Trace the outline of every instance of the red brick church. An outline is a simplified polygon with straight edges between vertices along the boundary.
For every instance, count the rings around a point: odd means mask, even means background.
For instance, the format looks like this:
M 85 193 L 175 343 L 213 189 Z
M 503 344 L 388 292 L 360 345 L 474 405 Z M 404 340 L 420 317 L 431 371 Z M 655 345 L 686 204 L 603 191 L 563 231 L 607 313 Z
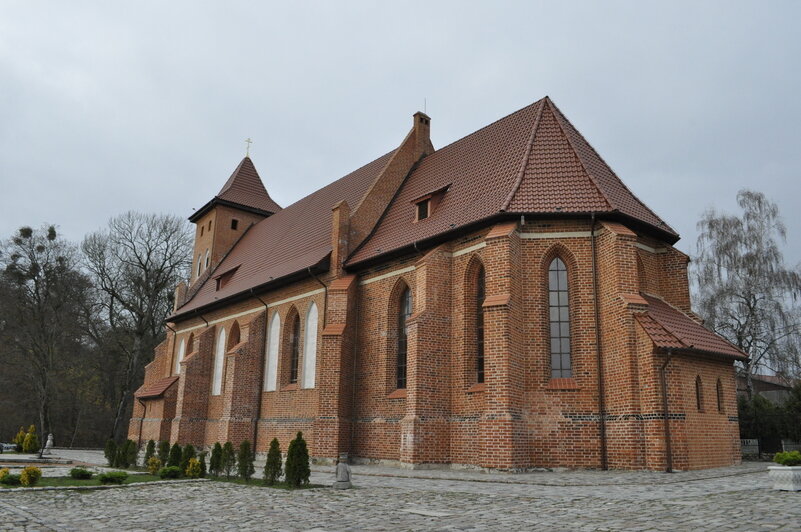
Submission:
M 136 399 L 128 437 L 142 442 L 153 439 L 207 447 L 217 442 L 250 440 L 261 454 L 276 436 L 284 449 L 297 431 L 303 431 L 314 459 L 331 459 L 345 452 L 355 461 L 375 461 L 412 467 L 448 464 L 512 470 L 553 466 L 640 469 L 696 469 L 740 462 L 734 362 L 746 355 L 706 329 L 691 311 L 687 272 L 688 257 L 672 246 L 680 236 L 641 201 L 624 184 L 547 96 L 437 151 L 429 140 L 430 117 L 417 112 L 410 131 L 397 148 L 283 209 L 271 199 L 250 158 L 244 158 L 217 195 L 189 218 L 197 226 L 190 284 L 178 286 L 165 340 L 157 349 Z

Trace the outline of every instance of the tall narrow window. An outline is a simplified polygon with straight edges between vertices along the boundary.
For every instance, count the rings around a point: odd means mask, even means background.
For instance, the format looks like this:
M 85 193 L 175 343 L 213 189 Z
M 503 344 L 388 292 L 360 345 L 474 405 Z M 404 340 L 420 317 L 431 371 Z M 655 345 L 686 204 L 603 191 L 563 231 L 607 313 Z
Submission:
M 212 395 L 220 395 L 222 390 L 222 378 L 224 358 L 226 346 L 226 336 L 225 329 L 221 327 L 216 348 L 213 371 L 212 388 Z
M 205 254 L 204 269 L 206 269 L 209 267 L 210 263 L 210 253 L 208 249 L 207 249 Z
M 199 277 L 201 273 L 202 263 L 202 258 L 199 254 L 197 264 L 197 268 L 196 277 Z
M 304 349 L 303 384 L 303 388 L 314 388 L 315 384 L 316 360 L 317 343 L 318 321 L 318 313 L 316 304 L 312 303 L 308 311 L 306 318 Z
M 477 383 L 485 383 L 484 361 L 484 315 L 483 304 L 485 297 L 485 272 L 483 267 L 480 267 L 477 274 L 476 285 L 476 339 L 477 343 L 476 348 L 476 367 Z
M 277 385 L 278 357 L 281 321 L 278 312 L 275 312 L 271 321 L 268 334 L 265 369 L 265 380 L 264 387 L 265 391 L 276 391 Z
M 299 315 L 295 315 L 292 325 L 290 340 L 290 384 L 298 383 L 299 356 L 300 354 L 300 319 Z
M 703 411 L 702 382 L 700 376 L 697 376 L 695 386 L 696 384 L 696 399 L 697 409 L 699 412 Z
M 186 344 L 185 340 L 182 339 L 180 343 L 177 355 L 175 359 L 174 374 L 179 374 L 180 370 L 180 364 L 184 357 L 185 356 Z
M 723 399 L 723 388 L 722 383 L 720 379 L 718 379 L 716 388 L 717 396 L 717 406 L 719 414 L 724 412 Z
M 401 294 L 399 302 L 398 322 L 397 326 L 398 330 L 398 335 L 396 365 L 396 385 L 398 389 L 405 389 L 407 386 L 407 323 L 412 311 L 412 297 L 410 289 L 406 287 Z
M 571 345 L 569 299 L 567 273 L 566 266 L 560 258 L 554 258 L 549 267 L 549 308 L 551 364 L 552 378 L 572 378 L 571 359 Z

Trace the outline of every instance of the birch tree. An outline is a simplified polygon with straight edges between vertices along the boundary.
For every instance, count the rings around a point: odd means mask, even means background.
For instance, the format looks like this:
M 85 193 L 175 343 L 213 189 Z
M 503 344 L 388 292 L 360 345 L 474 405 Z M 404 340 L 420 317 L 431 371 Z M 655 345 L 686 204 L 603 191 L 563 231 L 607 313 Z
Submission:
M 739 216 L 720 213 L 713 209 L 706 211 L 698 224 L 697 254 L 692 260 L 692 278 L 696 289 L 698 312 L 705 320 L 706 326 L 724 337 L 749 355 L 750 359 L 741 365 L 740 370 L 746 381 L 749 401 L 753 394 L 752 375 L 766 369 L 790 375 L 799 375 L 799 335 L 801 331 L 801 319 L 797 302 L 801 289 L 801 275 L 798 268 L 785 266 L 781 245 L 786 241 L 786 229 L 781 219 L 778 207 L 761 193 L 742 189 L 737 196 L 737 202 L 742 212 Z

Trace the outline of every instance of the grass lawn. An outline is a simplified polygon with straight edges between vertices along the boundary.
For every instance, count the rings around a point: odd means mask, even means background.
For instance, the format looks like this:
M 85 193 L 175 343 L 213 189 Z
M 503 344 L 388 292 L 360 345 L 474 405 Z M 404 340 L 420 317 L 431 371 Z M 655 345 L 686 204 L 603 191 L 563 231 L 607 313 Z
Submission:
M 35 487 L 66 487 L 89 486 L 98 486 L 102 484 L 96 477 L 84 480 L 80 479 L 74 479 L 70 477 L 42 477 L 37 483 Z M 160 477 L 147 474 L 141 475 L 130 475 L 122 484 L 129 484 L 154 481 L 161 481 Z M 0 488 L 21 488 L 25 486 L 9 486 L 0 484 Z
M 311 484 L 294 488 L 283 482 L 279 482 L 271 486 L 266 485 L 261 479 L 252 479 L 248 482 L 241 478 L 237 478 L 233 477 L 229 479 L 225 477 L 215 477 L 209 476 L 208 479 L 215 481 L 231 483 L 258 487 L 288 490 L 299 489 L 304 489 L 325 488 L 326 486 L 319 484 Z

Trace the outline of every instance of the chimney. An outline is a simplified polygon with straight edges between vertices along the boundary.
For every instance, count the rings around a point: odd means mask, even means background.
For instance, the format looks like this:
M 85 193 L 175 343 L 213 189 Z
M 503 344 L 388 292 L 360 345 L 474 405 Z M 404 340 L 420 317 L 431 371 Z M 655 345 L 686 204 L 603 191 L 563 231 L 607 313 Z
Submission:
M 415 135 L 416 153 L 419 155 L 425 154 L 426 155 L 434 151 L 430 141 L 430 117 L 422 112 L 418 112 L 413 115 L 413 128 Z

